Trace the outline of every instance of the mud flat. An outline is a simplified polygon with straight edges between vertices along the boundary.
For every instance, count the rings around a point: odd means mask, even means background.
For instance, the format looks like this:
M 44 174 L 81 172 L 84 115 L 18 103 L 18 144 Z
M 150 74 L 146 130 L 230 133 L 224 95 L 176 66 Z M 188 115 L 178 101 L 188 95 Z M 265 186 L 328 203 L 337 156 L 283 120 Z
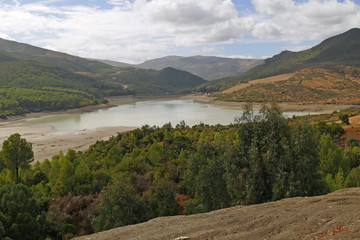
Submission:
M 42 124 L 34 125 L 21 121 L 16 121 L 14 122 L 2 122 L 0 125 L 0 145 L 2 145 L 3 141 L 9 137 L 12 133 L 18 133 L 29 142 L 33 144 L 34 157 L 35 161 L 42 161 L 45 159 L 51 159 L 52 156 L 61 152 L 66 153 L 69 148 L 79 151 L 83 151 L 89 148 L 89 146 L 100 140 L 105 140 L 118 133 L 134 129 L 136 127 L 125 127 L 121 126 L 111 127 L 102 127 L 94 129 L 86 129 L 67 132 L 59 132 L 50 126 Z

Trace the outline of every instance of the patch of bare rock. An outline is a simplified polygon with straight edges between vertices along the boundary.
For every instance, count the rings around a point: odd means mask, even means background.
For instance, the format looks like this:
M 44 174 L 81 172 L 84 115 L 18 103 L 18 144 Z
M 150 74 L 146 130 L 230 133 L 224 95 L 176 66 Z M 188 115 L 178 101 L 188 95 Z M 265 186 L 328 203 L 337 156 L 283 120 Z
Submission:
M 75 238 L 79 240 L 162 240 L 178 240 L 182 239 L 197 240 L 224 239 L 222 240 L 257 239 L 322 239 L 360 239 L 360 188 L 350 188 L 337 191 L 328 195 L 312 197 L 301 197 L 285 199 L 279 201 L 247 206 L 238 206 L 206 213 L 187 216 L 160 217 L 147 222 L 118 228 L 91 235 Z

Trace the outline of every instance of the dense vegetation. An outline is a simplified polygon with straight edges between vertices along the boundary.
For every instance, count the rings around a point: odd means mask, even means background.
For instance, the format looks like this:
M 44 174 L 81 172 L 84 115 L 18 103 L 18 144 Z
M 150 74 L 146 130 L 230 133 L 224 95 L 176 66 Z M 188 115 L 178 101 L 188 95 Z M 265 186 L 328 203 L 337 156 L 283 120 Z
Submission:
M 149 70 L 133 68 L 122 69 L 120 72 L 119 69 L 112 69 L 111 71 L 107 71 L 107 75 L 103 74 L 108 78 L 107 82 L 120 86 L 131 90 L 135 93 L 144 95 L 165 94 L 163 93 L 169 94 L 189 92 L 191 88 L 195 87 L 202 84 L 206 82 L 205 80 L 190 73 L 172 68 L 168 67 L 159 71 L 155 70 Z
M 29 112 L 34 112 L 48 110 L 60 110 L 96 104 L 106 101 L 101 98 L 111 86 L 106 85 L 92 78 L 76 74 L 63 69 L 47 65 L 37 62 L 20 60 L 0 52 L 0 113 L 1 117 L 23 114 Z
M 354 28 L 342 34 L 326 39 L 321 43 L 307 50 L 298 52 L 284 51 L 279 54 L 265 60 L 265 63 L 258 66 L 236 77 L 225 78 L 214 82 L 209 82 L 197 89 L 197 90 L 202 92 L 221 91 L 229 85 L 235 85 L 236 83 L 247 82 L 256 79 L 268 77 L 286 73 L 294 72 L 298 70 L 316 66 L 342 65 L 360 67 L 360 29 Z
M 198 213 L 240 204 L 260 203 L 288 197 L 317 195 L 345 187 L 360 186 L 360 157 L 359 142 L 354 139 L 346 139 L 346 148 L 341 148 L 332 141 L 345 133 L 340 124 L 334 123 L 328 124 L 319 120 L 314 126 L 297 118 L 285 119 L 277 105 L 263 108 L 259 113 L 254 113 L 249 105 L 237 120 L 237 124 L 225 126 L 207 126 L 202 124 L 189 127 L 183 122 L 173 127 L 169 123 L 160 128 L 147 126 L 115 136 L 106 141 L 100 141 L 93 145 L 85 152 L 77 152 L 70 150 L 65 154 L 56 155 L 52 159 L 30 166 L 31 154 L 14 155 L 10 153 L 28 152 L 29 144 L 18 135 L 12 135 L 3 146 L 1 153 L 0 170 L 0 236 L 15 239 L 68 239 L 72 236 L 140 222 L 159 216 Z M 27 229 L 33 229 L 32 233 L 26 233 Z M 341 117 L 346 123 L 346 116 Z

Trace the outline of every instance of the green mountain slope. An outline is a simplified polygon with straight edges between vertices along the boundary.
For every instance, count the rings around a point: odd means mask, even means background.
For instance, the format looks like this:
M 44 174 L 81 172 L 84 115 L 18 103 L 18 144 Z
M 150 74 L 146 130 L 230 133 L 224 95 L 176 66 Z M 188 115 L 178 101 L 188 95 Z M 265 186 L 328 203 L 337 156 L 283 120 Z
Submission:
M 105 69 L 109 69 L 112 67 L 107 64 L 82 58 L 59 52 L 49 50 L 33 46 L 28 44 L 20 43 L 13 41 L 5 40 L 0 38 L 0 49 L 12 55 L 21 59 L 30 60 L 34 60 L 66 69 L 70 71 L 79 72 L 89 72 L 93 73 L 98 72 Z
M 114 67 L 98 61 L 86 59 L 62 53 L 36 47 L 26 44 L 0 39 L 0 48 L 5 54 L 1 57 L 8 61 L 16 59 L 40 62 L 49 66 L 55 66 L 59 68 L 65 69 L 69 72 L 78 73 L 87 76 L 87 80 L 92 78 L 97 84 L 103 83 L 101 87 L 105 95 L 143 94 L 160 94 L 180 92 L 194 87 L 204 83 L 205 81 L 198 77 L 184 71 L 166 70 L 157 71 L 144 69 L 130 68 L 126 65 L 122 65 L 122 67 Z M 41 72 L 43 69 L 39 67 L 38 72 Z M 61 77 L 56 80 L 62 82 Z M 94 87 L 90 83 L 89 88 Z M 28 77 L 33 73 L 29 72 Z M 85 85 L 89 84 L 88 81 Z M 73 88 L 69 86 L 65 87 Z
M 135 68 L 129 68 L 115 73 L 109 74 L 109 83 L 121 85 L 124 89 L 132 89 L 135 93 L 140 94 L 149 94 L 180 93 L 187 90 L 200 85 L 206 82 L 206 81 L 199 77 L 187 72 L 168 67 L 164 69 L 159 71 L 155 70 L 141 69 Z
M 236 76 L 250 69 L 263 63 L 265 60 L 253 59 L 243 59 L 225 58 L 210 56 L 193 56 L 189 57 L 173 56 L 167 56 L 165 57 L 149 60 L 143 63 L 135 65 L 128 64 L 120 62 L 105 60 L 98 60 L 98 61 L 117 67 L 135 67 L 144 69 L 148 69 L 161 70 L 165 68 L 170 67 L 181 70 L 189 72 L 202 78 L 206 80 L 211 80 L 223 78 L 225 77 Z
M 360 66 L 360 29 L 354 28 L 344 33 L 327 39 L 310 49 L 298 52 L 285 51 L 269 59 L 266 59 L 264 64 L 257 67 L 247 72 L 240 77 L 241 80 L 249 80 L 267 77 L 285 73 L 293 72 L 297 70 L 316 65 L 348 65 L 358 67 Z
M 29 112 L 49 110 L 59 110 L 72 108 L 95 104 L 97 104 L 102 101 L 102 97 L 104 93 L 110 86 L 104 84 L 93 78 L 71 72 L 64 69 L 48 65 L 35 61 L 18 59 L 3 52 L 0 52 L 0 116 L 3 117 L 14 115 L 23 114 Z
M 229 87 L 237 83 L 250 81 L 256 79 L 268 77 L 286 73 L 289 73 L 312 66 L 340 65 L 360 67 L 360 29 L 354 28 L 344 33 L 327 39 L 310 49 L 298 52 L 284 51 L 277 55 L 265 60 L 265 63 L 254 68 L 239 76 L 226 78 L 213 82 L 209 82 L 206 86 L 202 86 L 200 89 L 206 89 L 218 91 Z

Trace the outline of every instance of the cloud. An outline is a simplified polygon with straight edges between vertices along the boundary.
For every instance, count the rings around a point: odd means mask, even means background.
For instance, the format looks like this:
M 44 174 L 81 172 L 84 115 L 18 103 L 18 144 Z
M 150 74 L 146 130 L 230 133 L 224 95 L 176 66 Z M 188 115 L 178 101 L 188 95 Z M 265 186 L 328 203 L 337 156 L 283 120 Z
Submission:
M 332 0 L 311 0 L 304 2 L 297 2 L 290 0 L 251 0 L 257 12 L 252 16 L 258 19 L 252 32 L 252 36 L 265 39 L 279 39 L 284 41 L 299 42 L 306 40 L 320 40 L 340 33 L 355 27 L 359 27 L 360 17 L 360 6 L 349 0 L 342 1 Z
M 61 5 L 59 0 L 55 6 L 49 1 L 41 1 L 25 4 L 20 1 L 0 1 L 0 35 L 20 41 L 84 57 L 107 59 L 136 63 L 152 58 L 168 55 L 180 48 L 198 48 L 201 53 L 208 45 L 215 49 L 217 44 L 227 44 L 243 42 L 243 38 L 252 39 L 257 42 L 276 41 L 284 41 L 285 45 L 298 44 L 306 40 L 320 40 L 358 26 L 360 19 L 360 7 L 354 1 L 346 0 L 342 1 L 330 0 L 313 0 L 297 2 L 293 0 L 251 0 L 254 10 L 242 9 L 237 9 L 231 0 L 208 0 L 204 1 L 184 0 L 108 0 L 104 8 L 105 1 L 93 1 L 96 5 L 90 6 L 71 4 Z

